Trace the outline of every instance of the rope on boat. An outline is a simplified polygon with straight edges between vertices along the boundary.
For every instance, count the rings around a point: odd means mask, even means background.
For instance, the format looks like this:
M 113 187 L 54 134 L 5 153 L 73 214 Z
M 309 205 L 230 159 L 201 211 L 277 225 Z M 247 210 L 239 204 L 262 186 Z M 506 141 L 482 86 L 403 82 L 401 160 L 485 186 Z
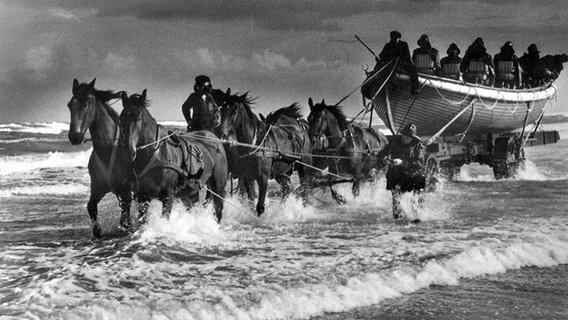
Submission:
M 431 79 L 427 78 L 427 80 L 431 83 L 432 87 L 436 90 L 440 97 L 447 102 L 452 105 L 460 105 L 465 102 L 469 97 L 470 95 L 469 90 L 466 96 L 463 100 L 458 102 L 456 101 L 452 101 L 446 98 L 439 90 L 434 84 Z

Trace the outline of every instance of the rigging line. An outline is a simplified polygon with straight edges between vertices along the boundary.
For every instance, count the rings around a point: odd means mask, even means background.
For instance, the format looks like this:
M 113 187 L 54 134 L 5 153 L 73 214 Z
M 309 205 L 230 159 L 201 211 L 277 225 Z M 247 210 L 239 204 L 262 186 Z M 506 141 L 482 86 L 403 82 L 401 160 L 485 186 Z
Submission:
M 305 166 L 312 169 L 319 171 L 323 174 L 326 175 L 330 175 L 341 179 L 350 180 L 350 179 L 333 173 L 328 171 L 326 173 L 325 170 L 324 170 L 308 164 L 298 160 L 295 161 L 295 162 Z
M 177 134 L 179 132 L 175 131 L 173 133 L 169 134 L 166 136 L 159 139 L 155 141 L 139 147 L 138 146 L 137 150 L 140 150 L 156 144 L 160 143 L 164 140 L 167 139 L 172 136 Z
M 238 211 L 248 216 L 255 218 L 257 221 L 266 226 L 271 226 L 265 222 L 259 218 L 259 217 L 252 214 L 248 211 L 244 209 L 240 206 L 235 204 L 216 193 L 206 186 L 203 186 L 203 189 L 209 192 L 220 199 L 225 203 L 226 203 L 230 205 Z
M 392 59 L 374 74 L 370 77 L 365 80 L 362 84 L 358 86 L 347 95 L 343 98 L 338 101 L 334 106 L 337 106 L 346 99 L 363 86 L 369 82 L 373 79 L 379 74 L 390 64 L 391 64 L 394 59 Z M 396 62 L 398 62 L 398 56 L 395 63 L 395 67 L 396 66 Z M 386 79 L 390 78 L 390 74 L 389 77 Z
M 260 147 L 259 150 L 272 152 L 277 153 L 284 155 L 303 155 L 320 158 L 341 159 L 352 159 L 352 157 L 336 155 L 324 155 L 305 153 L 292 152 L 288 152 L 284 153 L 278 150 L 270 148 L 264 147 Z M 201 136 L 190 134 L 192 133 L 185 133 L 185 135 L 190 135 L 197 140 L 203 140 L 208 141 L 219 142 L 229 144 L 235 146 L 241 146 L 253 148 L 258 146 L 256 145 L 243 143 L 236 141 L 225 140 L 216 138 L 209 138 Z M 362 151 L 358 153 L 367 153 Z
M 381 91 L 383 88 L 388 82 L 388 81 L 391 77 L 395 70 L 399 60 L 399 57 L 397 57 L 394 65 L 389 75 L 378 90 L 377 91 L 371 100 L 372 101 L 374 101 L 377 96 Z M 386 65 L 385 66 L 386 68 Z
M 397 131 L 396 134 L 397 135 L 399 134 L 403 124 L 404 124 L 405 121 L 415 102 L 418 96 L 418 94 L 416 94 L 411 104 L 404 117 L 402 122 Z

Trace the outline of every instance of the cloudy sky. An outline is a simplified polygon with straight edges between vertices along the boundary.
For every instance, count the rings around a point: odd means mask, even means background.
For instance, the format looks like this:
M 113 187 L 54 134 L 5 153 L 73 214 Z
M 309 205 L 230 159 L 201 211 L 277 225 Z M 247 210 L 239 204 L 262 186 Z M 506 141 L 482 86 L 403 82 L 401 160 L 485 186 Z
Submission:
M 307 98 L 336 102 L 355 88 L 364 80 L 362 65 L 374 65 L 373 57 L 360 44 L 353 41 L 356 33 L 378 53 L 388 39 L 390 30 L 399 30 L 412 49 L 417 48 L 416 41 L 422 33 L 427 33 L 433 45 L 443 53 L 451 42 L 456 42 L 463 51 L 478 36 L 483 37 L 490 53 L 494 55 L 505 41 L 512 40 L 519 57 L 532 42 L 538 45 L 542 54 L 568 53 L 568 5 L 565 0 L 360 0 L 356 1 L 316 0 L 209 0 L 205 1 L 183 0 L 158 1 L 154 0 L 0 0 L 0 123 L 20 121 L 68 121 L 69 116 L 66 104 L 70 98 L 73 79 L 88 82 L 97 77 L 96 88 L 103 90 L 125 90 L 130 93 L 141 92 L 145 87 L 152 102 L 152 113 L 160 120 L 182 120 L 181 106 L 192 89 L 194 76 L 201 74 L 209 74 L 215 87 L 223 89 L 230 87 L 235 92 L 250 91 L 251 96 L 257 97 L 256 110 L 263 113 L 298 101 L 307 109 Z M 559 90 L 558 104 L 550 113 L 568 113 L 568 77 L 564 72 L 557 83 Z M 361 106 L 361 96 L 357 93 L 343 103 L 353 113 Z

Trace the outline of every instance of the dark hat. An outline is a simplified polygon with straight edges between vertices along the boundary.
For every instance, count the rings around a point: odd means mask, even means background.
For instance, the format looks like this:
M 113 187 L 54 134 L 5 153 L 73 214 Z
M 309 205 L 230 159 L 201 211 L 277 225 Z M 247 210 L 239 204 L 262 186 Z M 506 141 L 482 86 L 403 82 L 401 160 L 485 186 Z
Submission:
M 451 51 L 455 50 L 457 51 L 457 55 L 458 55 L 462 52 L 461 51 L 457 45 L 458 44 L 452 43 L 451 43 L 447 50 L 447 54 L 450 55 L 451 53 Z
M 527 49 L 530 55 L 530 53 L 540 53 L 540 51 L 538 51 L 538 49 L 536 45 L 536 44 L 532 43 L 534 44 L 529 45 L 528 49 Z
M 401 33 L 397 31 L 391 31 L 390 34 L 390 38 L 393 39 L 400 39 L 401 37 Z
M 401 134 L 414 138 L 421 141 L 421 138 L 417 136 L 417 129 L 415 124 L 411 123 L 404 127 L 404 128 L 401 132 Z
M 207 85 L 205 84 L 210 83 L 210 78 L 207 76 L 204 75 L 200 75 L 196 77 L 195 80 L 196 83 L 202 85 Z
M 421 47 L 425 46 L 429 44 L 429 38 L 427 34 L 423 34 L 419 39 L 417 42 L 417 44 Z

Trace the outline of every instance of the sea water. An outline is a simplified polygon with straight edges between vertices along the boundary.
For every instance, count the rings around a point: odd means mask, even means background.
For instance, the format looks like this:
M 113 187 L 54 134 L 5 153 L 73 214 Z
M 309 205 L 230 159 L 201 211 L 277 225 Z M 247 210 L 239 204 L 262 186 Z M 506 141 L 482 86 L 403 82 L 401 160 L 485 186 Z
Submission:
M 210 204 L 188 209 L 176 201 L 169 221 L 160 216 L 160 202 L 151 202 L 148 221 L 132 234 L 125 234 L 118 229 L 120 211 L 116 198 L 109 193 L 98 206 L 104 238 L 93 240 L 86 205 L 89 195 L 89 177 L 86 166 L 91 150 L 90 144 L 71 146 L 66 137 L 68 125 L 59 123 L 33 124 L 0 124 L 0 319 L 477 319 L 568 319 L 568 139 L 549 145 L 526 148 L 528 164 L 515 178 L 496 181 L 489 167 L 471 165 L 463 168 L 455 180 L 442 182 L 436 191 L 427 195 L 423 207 L 417 206 L 417 199 L 409 195 L 402 200 L 408 218 L 400 223 L 392 220 L 390 193 L 386 191 L 384 178 L 365 184 L 359 197 L 353 199 L 349 185 L 337 185 L 338 191 L 347 198 L 347 205 L 336 205 L 326 190 L 318 189 L 311 192 L 308 203 L 293 195 L 282 202 L 277 195 L 278 186 L 271 181 L 266 213 L 257 219 L 247 200 L 235 196 L 227 198 L 221 226 L 216 225 Z M 546 127 L 560 132 L 561 138 L 568 137 L 568 123 Z

